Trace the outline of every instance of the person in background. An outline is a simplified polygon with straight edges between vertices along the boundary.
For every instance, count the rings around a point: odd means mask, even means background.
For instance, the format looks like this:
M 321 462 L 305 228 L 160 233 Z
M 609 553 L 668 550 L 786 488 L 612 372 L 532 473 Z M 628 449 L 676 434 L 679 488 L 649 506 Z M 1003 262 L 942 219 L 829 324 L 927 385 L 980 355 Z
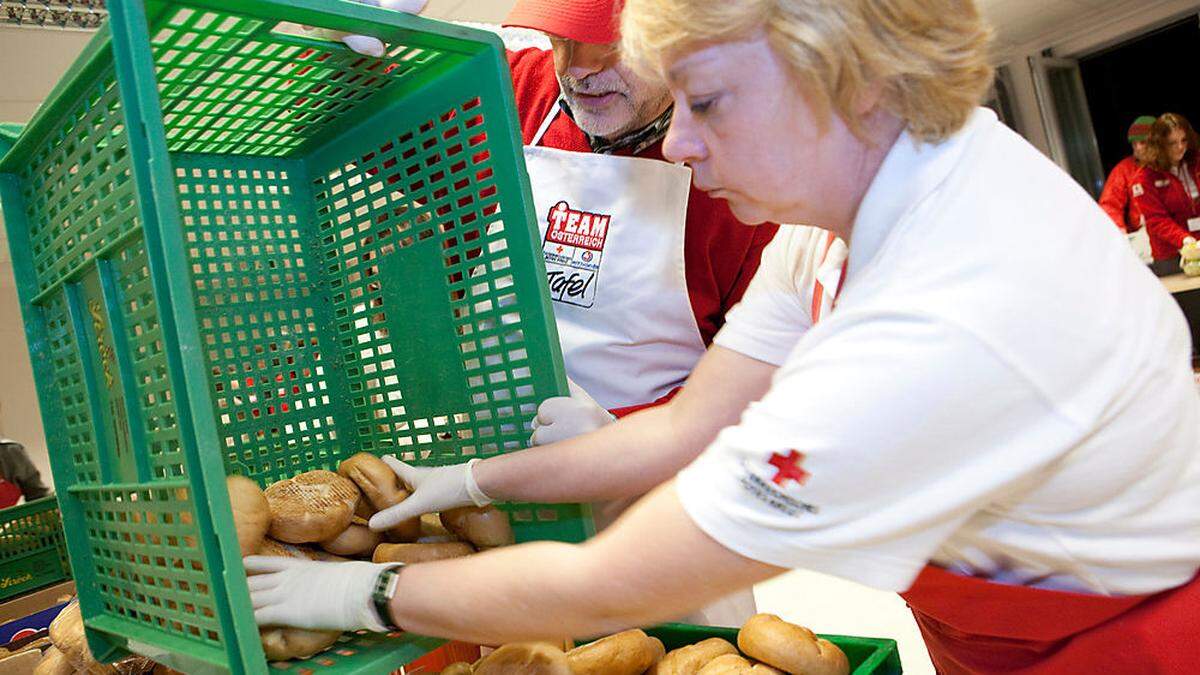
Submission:
M 1175 113 L 1166 113 L 1157 119 L 1151 130 L 1146 164 L 1138 174 L 1131 187 L 1135 206 L 1142 215 L 1149 235 L 1153 257 L 1156 261 L 1176 258 L 1185 245 L 1196 242 L 1195 232 L 1200 228 L 1200 139 L 1187 119 Z
M 49 495 L 51 490 L 43 484 L 40 473 L 32 462 L 23 446 L 15 441 L 0 437 L 0 508 L 6 508 L 17 504 L 23 496 L 27 502 Z
M 1125 158 L 1116 165 L 1108 177 L 1099 201 L 1100 205 L 1119 228 L 1129 234 L 1142 228 L 1144 224 L 1133 200 L 1131 190 L 1137 175 L 1145 164 L 1148 156 L 1148 142 L 1152 127 L 1156 120 L 1151 116 L 1139 116 L 1128 130 L 1128 139 L 1132 147 L 1132 155 Z

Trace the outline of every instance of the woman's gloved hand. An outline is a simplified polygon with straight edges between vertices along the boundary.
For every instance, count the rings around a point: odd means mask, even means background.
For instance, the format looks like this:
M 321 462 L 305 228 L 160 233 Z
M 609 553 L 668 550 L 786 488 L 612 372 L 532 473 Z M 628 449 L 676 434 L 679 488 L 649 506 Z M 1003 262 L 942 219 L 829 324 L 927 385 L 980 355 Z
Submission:
M 420 467 L 407 464 L 389 455 L 381 458 L 411 490 L 412 494 L 402 502 L 375 514 L 369 521 L 370 529 L 378 531 L 387 530 L 406 520 L 426 514 L 468 505 L 485 506 L 494 501 L 480 489 L 473 473 L 473 466 L 481 460 L 474 459 L 462 464 L 433 467 Z
M 531 442 L 535 445 L 544 445 L 560 441 L 591 432 L 613 422 L 616 418 L 573 381 L 568 380 L 570 396 L 566 397 L 556 397 L 547 399 L 540 404 L 534 421 Z
M 323 562 L 282 557 L 251 556 L 244 559 L 256 622 L 261 626 L 280 626 L 319 630 L 369 630 L 377 632 L 387 631 L 374 606 L 372 595 L 378 575 L 395 564 L 378 564 L 360 561 L 344 562 Z

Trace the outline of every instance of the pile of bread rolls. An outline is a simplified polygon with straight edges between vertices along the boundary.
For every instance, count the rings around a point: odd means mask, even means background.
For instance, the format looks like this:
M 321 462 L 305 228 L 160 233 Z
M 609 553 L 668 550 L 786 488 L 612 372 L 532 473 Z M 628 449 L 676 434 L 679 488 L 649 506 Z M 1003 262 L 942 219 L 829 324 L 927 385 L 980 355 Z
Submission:
M 628 630 L 568 651 L 549 643 L 517 643 L 505 645 L 473 664 L 455 663 L 443 670 L 441 675 L 643 675 L 848 675 L 850 662 L 838 647 L 801 626 L 785 622 L 775 615 L 759 614 L 750 618 L 739 631 L 736 646 L 721 638 L 711 638 L 666 653 L 662 642 L 640 630 Z
M 375 562 L 418 563 L 465 556 L 483 550 L 514 543 L 514 535 L 506 514 L 493 507 L 464 507 L 410 519 L 383 533 L 373 531 L 366 525 L 373 514 L 403 502 L 411 492 L 381 459 L 368 453 L 359 453 L 341 462 L 337 472 L 316 469 L 270 485 L 264 491 L 248 477 L 232 476 L 226 480 L 242 555 L 268 555 L 334 561 L 368 558 Z M 308 657 L 333 645 L 341 633 L 290 628 L 263 628 L 260 632 L 266 657 L 273 661 Z

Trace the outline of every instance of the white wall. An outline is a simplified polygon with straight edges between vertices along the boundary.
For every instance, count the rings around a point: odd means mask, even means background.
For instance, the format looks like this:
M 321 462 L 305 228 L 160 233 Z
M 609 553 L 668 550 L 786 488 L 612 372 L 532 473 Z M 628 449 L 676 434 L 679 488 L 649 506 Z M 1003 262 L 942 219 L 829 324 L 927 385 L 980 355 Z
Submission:
M 6 241 L 0 237 L 0 361 L 0 437 L 10 438 L 23 444 L 47 485 L 53 485 L 49 462 L 33 380 L 29 354 L 27 349 Z
M 1035 91 L 1029 59 L 1051 49 L 1055 57 L 1077 58 L 1127 40 L 1200 11 L 1200 3 L 1195 0 L 1116 0 L 1101 9 L 1047 25 L 1033 37 L 1016 43 L 1001 43 L 997 56 L 997 63 L 1010 67 L 1015 105 L 1021 123 L 1021 133 L 1046 154 L 1050 154 L 1049 145 Z

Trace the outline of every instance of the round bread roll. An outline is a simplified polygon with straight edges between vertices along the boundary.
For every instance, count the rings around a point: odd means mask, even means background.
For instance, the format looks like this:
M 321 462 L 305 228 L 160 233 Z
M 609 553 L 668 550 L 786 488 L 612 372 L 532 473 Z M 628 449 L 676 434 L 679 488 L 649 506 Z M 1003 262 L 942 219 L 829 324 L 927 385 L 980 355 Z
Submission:
M 475 549 L 469 544 L 460 542 L 450 543 L 415 543 L 381 544 L 375 549 L 372 559 L 374 563 L 397 562 L 412 564 L 461 557 L 474 553 Z
M 656 663 L 662 655 L 660 651 L 661 643 L 650 637 L 642 630 L 634 629 L 612 635 L 574 649 L 567 653 L 568 662 L 574 675 L 639 675 Z
M 540 643 L 515 643 L 504 645 L 481 660 L 474 668 L 474 675 L 573 675 L 565 654 L 553 645 Z
M 40 661 L 36 664 L 31 675 L 73 675 L 76 671 L 74 667 L 60 650 L 52 646 L 45 651 L 42 656 Z
M 698 675 L 786 675 L 781 671 L 761 663 L 754 663 L 737 654 L 727 654 L 718 657 L 699 670 Z
M 271 537 L 287 543 L 303 543 L 324 541 L 337 536 L 350 525 L 360 494 L 357 487 L 348 479 L 326 470 L 316 470 L 300 474 L 292 478 L 275 483 L 266 489 L 265 494 L 270 506 L 272 520 L 269 532 Z
M 332 539 L 320 543 L 321 548 L 330 553 L 343 556 L 359 556 L 371 554 L 382 540 L 382 534 L 373 531 L 363 522 L 353 522 L 343 533 Z
M 441 675 L 473 675 L 473 670 L 472 665 L 466 662 L 455 662 L 446 667 L 441 671 Z
M 725 654 L 714 659 L 700 669 L 697 675 L 748 675 L 752 672 L 753 664 L 739 654 Z
M 338 473 L 352 481 L 357 485 L 373 508 L 375 512 L 381 511 L 400 503 L 409 497 L 410 492 L 402 486 L 398 477 L 392 469 L 378 457 L 366 452 L 356 454 L 342 461 L 338 468 Z M 411 518 L 386 531 L 390 540 L 398 542 L 412 542 L 421 536 L 419 518 Z
M 263 556 L 306 558 L 312 560 L 331 562 L 345 562 L 352 559 L 307 546 L 288 544 L 277 541 L 268 537 L 262 543 L 257 554 Z
M 710 638 L 698 643 L 680 648 L 667 653 L 649 672 L 653 675 L 695 675 L 700 669 L 719 656 L 738 653 L 736 648 L 726 640 L 719 638 Z
M 770 666 L 794 675 L 846 675 L 849 671 L 849 663 L 845 654 L 835 645 L 817 636 L 807 628 L 786 622 L 772 614 L 757 614 L 748 619 L 739 632 L 738 645 L 743 653 Z
M 440 521 L 451 532 L 481 549 L 511 545 L 516 541 L 507 514 L 492 506 L 480 507 L 469 506 L 446 510 L 440 513 Z
M 240 549 L 243 557 L 255 554 L 266 535 L 272 521 L 270 506 L 261 488 L 252 480 L 243 476 L 228 476 L 227 487 Z
M 259 631 L 264 652 L 269 661 L 282 661 L 300 658 L 307 658 L 320 652 L 335 644 L 342 633 L 336 631 L 318 631 L 295 628 L 264 628 Z

